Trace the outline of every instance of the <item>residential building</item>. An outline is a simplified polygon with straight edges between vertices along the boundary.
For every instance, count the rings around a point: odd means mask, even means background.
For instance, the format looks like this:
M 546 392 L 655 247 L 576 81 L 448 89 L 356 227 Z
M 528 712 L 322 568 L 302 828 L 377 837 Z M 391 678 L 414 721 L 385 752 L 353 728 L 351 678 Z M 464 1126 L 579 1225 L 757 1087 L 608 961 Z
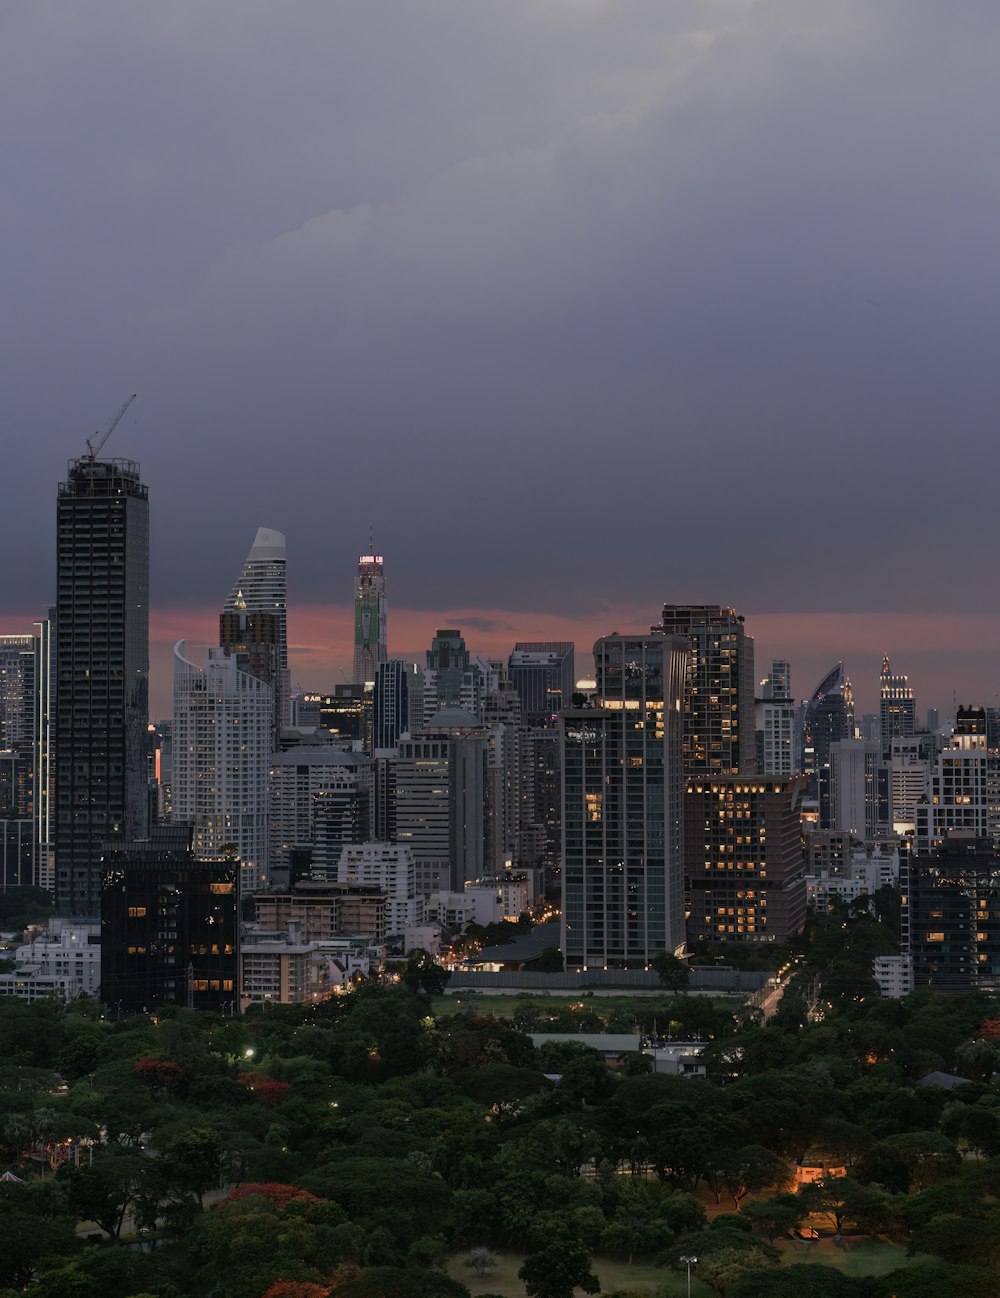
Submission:
M 901 953 L 911 960 L 914 988 L 927 987 L 949 994 L 979 990 L 994 995 L 1000 990 L 1000 858 L 989 841 L 959 829 L 946 834 L 941 844 L 929 852 L 902 858 L 900 883 L 903 896 Z
M 67 999 L 97 995 L 101 982 L 100 924 L 71 924 L 53 920 L 52 931 L 38 934 L 14 951 L 14 971 L 0 976 L 0 994 L 32 1001 L 46 989 Z
M 343 883 L 373 886 L 386 895 L 386 931 L 388 936 L 395 937 L 402 936 L 406 928 L 421 924 L 424 917 L 423 898 L 417 893 L 415 868 L 412 851 L 408 846 L 385 842 L 368 842 L 343 846 L 336 876 L 338 882 Z
M 807 910 L 799 803 L 805 788 L 805 777 L 777 780 L 731 776 L 689 781 L 685 805 L 689 900 L 688 939 L 718 942 L 783 942 L 801 930 Z
M 915 846 L 918 853 L 925 856 L 944 845 L 951 831 L 961 831 L 974 838 L 996 841 L 998 834 L 995 782 L 998 758 L 987 747 L 986 720 L 985 709 L 959 707 L 950 744 L 940 751 L 930 771 L 926 795 L 915 803 Z
M 241 669 L 263 681 L 273 693 L 274 735 L 290 724 L 290 679 L 288 665 L 287 617 L 286 539 L 283 534 L 272 529 L 260 527 L 239 577 L 226 601 L 220 621 L 220 646 L 230 654 L 241 657 Z
M 913 975 L 912 962 L 907 954 L 876 956 L 873 962 L 873 976 L 883 998 L 892 999 L 899 999 L 913 990 Z
M 240 669 L 238 656 L 231 656 L 222 649 L 209 648 L 203 668 L 184 657 L 184 640 L 174 646 L 173 820 L 193 826 L 195 852 L 200 858 L 235 852 L 241 864 L 241 893 L 246 894 L 261 886 L 267 877 L 269 859 L 268 786 L 273 733 L 274 701 L 271 688 L 265 681 Z
M 790 666 L 786 660 L 773 662 L 768 676 L 760 684 L 760 695 L 755 704 L 755 719 L 757 739 L 757 769 L 759 773 L 774 776 L 790 776 L 799 770 L 801 757 L 799 708 L 791 694 Z
M 271 756 L 269 787 L 270 863 L 271 872 L 288 871 L 290 854 L 295 849 L 309 849 L 314 865 L 334 878 L 343 842 L 362 841 L 369 836 L 372 787 L 372 760 L 366 753 L 346 751 L 331 744 L 297 746 Z
M 649 636 L 606 636 L 595 642 L 596 686 L 592 707 L 563 709 L 560 716 L 562 774 L 562 948 L 567 969 L 647 967 L 656 954 L 681 949 L 685 941 L 682 818 L 684 755 L 683 707 L 689 639 L 657 633 Z
M 476 716 L 460 708 L 444 708 L 431 718 L 426 726 L 401 740 L 396 768 L 396 841 L 412 849 L 417 875 L 417 891 L 424 894 L 444 888 L 459 891 L 467 880 L 477 878 L 487 871 L 487 768 L 489 733 Z
M 653 633 L 684 636 L 689 646 L 687 677 L 684 699 L 684 768 L 687 776 L 736 774 L 753 775 L 756 770 L 756 742 L 754 708 L 754 641 L 745 633 L 744 618 L 731 608 L 711 605 L 668 605 L 664 605 L 661 625 L 652 627 Z
M 915 737 L 893 739 L 888 769 L 890 805 L 890 822 L 893 833 L 897 835 L 914 834 L 916 825 L 916 807 L 927 795 L 931 763 L 926 759 L 921 741 Z
M 101 1001 L 118 1016 L 146 1012 L 160 1005 L 172 1004 L 220 1012 L 238 1005 L 239 910 L 237 897 L 240 866 L 235 857 L 204 859 L 194 855 L 190 828 L 180 825 L 155 827 L 147 841 L 108 846 L 103 857 L 101 924 Z
M 286 891 L 257 893 L 254 897 L 255 919 L 257 926 L 265 930 L 291 931 L 289 926 L 295 926 L 303 941 L 314 942 L 341 936 L 362 935 L 370 945 L 384 945 L 386 934 L 387 898 L 385 892 L 375 886 L 335 882 L 301 881 Z
M 57 566 L 55 679 L 56 734 L 55 887 L 57 908 L 61 915 L 97 917 L 101 904 L 102 844 L 117 838 L 125 843 L 145 836 L 149 825 L 145 757 L 148 698 L 148 616 L 149 552 L 148 493 L 135 462 L 123 459 L 99 460 L 88 456 L 70 463 L 66 481 L 60 484 L 57 505 Z

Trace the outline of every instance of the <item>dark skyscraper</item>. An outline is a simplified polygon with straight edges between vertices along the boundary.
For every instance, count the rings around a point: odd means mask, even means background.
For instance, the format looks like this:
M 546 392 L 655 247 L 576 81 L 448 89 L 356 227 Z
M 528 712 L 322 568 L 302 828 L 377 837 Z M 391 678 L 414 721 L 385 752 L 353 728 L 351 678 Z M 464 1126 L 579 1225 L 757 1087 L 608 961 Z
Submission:
M 890 758 L 893 739 L 913 736 L 915 729 L 915 703 L 913 691 L 906 675 L 892 673 L 887 655 L 883 661 L 880 677 L 880 734 L 882 757 L 886 759 Z
M 148 828 L 145 745 L 148 707 L 148 494 L 135 461 L 99 460 L 86 457 L 70 463 L 67 480 L 60 485 L 57 506 L 56 685 L 56 902 L 62 915 L 99 915 L 102 845 L 110 840 L 145 838 Z
M 353 683 L 361 688 L 374 682 L 379 665 L 387 661 L 387 604 L 383 557 L 375 553 L 373 543 L 368 553 L 359 556 L 355 590 L 355 629 Z
M 744 619 L 731 608 L 704 605 L 690 606 L 664 605 L 662 624 L 652 631 L 685 636 L 690 646 L 684 705 L 684 769 L 688 777 L 702 775 L 755 774 L 756 765 L 754 642 L 745 632 Z
M 575 684 L 574 669 L 574 646 L 572 642 L 517 642 L 508 663 L 509 678 L 517 690 L 521 700 L 523 724 L 530 727 L 551 727 L 559 710 L 570 705 Z
M 645 968 L 659 952 L 673 952 L 684 943 L 682 707 L 687 651 L 685 638 L 614 636 L 600 638 L 594 647 L 597 682 L 596 707 L 564 709 L 560 716 L 563 759 L 563 950 L 567 969 Z

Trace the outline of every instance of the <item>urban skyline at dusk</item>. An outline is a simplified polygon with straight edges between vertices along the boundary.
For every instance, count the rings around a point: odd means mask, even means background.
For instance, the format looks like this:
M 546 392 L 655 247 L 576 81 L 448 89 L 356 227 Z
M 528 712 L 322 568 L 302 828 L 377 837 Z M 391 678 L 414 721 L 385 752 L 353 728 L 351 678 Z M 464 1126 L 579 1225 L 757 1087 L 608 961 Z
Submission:
M 259 522 L 288 534 L 293 675 L 311 685 L 352 664 L 348 622 L 354 561 L 372 526 L 387 561 L 393 653 L 422 653 L 436 624 L 458 623 L 485 652 L 525 634 L 568 636 L 585 655 L 599 633 L 643 629 L 662 600 L 723 600 L 751 618 L 759 658 L 789 657 L 800 694 L 842 657 L 867 709 L 883 652 L 911 675 L 921 703 L 947 709 L 953 697 L 991 701 L 1000 622 L 983 603 L 993 584 L 990 509 L 974 493 L 998 468 L 991 421 L 996 407 L 993 140 L 997 30 L 987 7 L 865 6 L 525 2 L 365 8 L 295 6 L 114 6 L 19 8 L 8 16 L 1 59 L 4 145 L 13 182 L 1 222 L 9 259 L 0 418 L 12 437 L 11 492 L 0 534 L 19 559 L 4 576 L 0 620 L 12 628 L 41 616 L 53 592 L 52 487 L 87 438 L 133 389 L 140 395 L 106 449 L 137 460 L 150 487 L 153 641 L 200 636 Z M 945 548 L 964 557 L 939 580 Z

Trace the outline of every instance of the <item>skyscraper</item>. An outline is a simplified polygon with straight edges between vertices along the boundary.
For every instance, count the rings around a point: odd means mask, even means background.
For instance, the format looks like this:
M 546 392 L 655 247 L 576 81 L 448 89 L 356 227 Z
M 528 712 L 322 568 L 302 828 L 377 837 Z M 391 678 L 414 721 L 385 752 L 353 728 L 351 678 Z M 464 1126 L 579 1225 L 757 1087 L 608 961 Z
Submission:
M 226 601 L 220 620 L 220 645 L 226 652 L 241 655 L 241 668 L 265 683 L 273 693 L 275 742 L 280 729 L 290 724 L 290 686 L 287 639 L 286 544 L 282 533 L 261 526 L 258 531 L 239 578 Z
M 757 739 L 757 773 L 775 776 L 789 776 L 798 771 L 801 758 L 797 723 L 798 708 L 791 695 L 790 666 L 786 660 L 773 661 L 769 675 L 760 684 L 760 695 L 755 704 Z
M 842 662 L 838 662 L 817 685 L 806 707 L 803 722 L 803 754 L 802 769 L 811 779 L 811 791 L 815 794 L 818 771 L 828 764 L 831 744 L 843 739 L 853 738 L 854 728 L 853 698 L 850 683 L 845 676 Z
M 652 627 L 654 633 L 685 636 L 690 647 L 684 703 L 684 771 L 689 777 L 698 775 L 753 774 L 756 769 L 756 740 L 754 706 L 754 641 L 745 633 L 744 620 L 734 609 L 710 605 L 687 606 L 664 605 L 661 625 Z
M 373 721 L 372 750 L 394 749 L 398 747 L 401 735 L 411 729 L 413 719 L 421 710 L 423 671 L 417 664 L 394 661 L 380 663 L 376 674 L 373 701 Z
M 915 703 L 913 691 L 906 675 L 894 675 L 891 670 L 888 656 L 884 656 L 880 677 L 880 725 L 881 753 L 884 761 L 891 757 L 892 740 L 912 736 L 915 729 Z
M 57 508 L 56 687 L 56 791 L 55 828 L 56 902 L 61 914 L 96 916 L 100 913 L 101 849 L 107 841 L 145 838 L 148 826 L 145 753 L 148 700 L 148 493 L 135 462 L 123 459 L 99 460 L 87 457 L 70 463 L 66 481 L 59 485 Z
M 509 678 L 521 697 L 523 724 L 530 727 L 551 727 L 560 709 L 570 706 L 575 685 L 574 646 L 572 642 L 517 642 L 509 658 L 508 667 Z
M 678 949 L 685 941 L 682 823 L 683 779 L 683 703 L 688 640 L 679 636 L 611 636 L 599 639 L 594 647 L 597 687 L 594 707 L 564 709 L 560 716 L 563 773 L 562 948 L 567 968 L 645 968 L 658 953 Z
M 805 786 L 804 778 L 773 779 L 730 777 L 689 780 L 685 805 L 685 831 L 689 869 L 690 904 L 689 937 L 717 942 L 782 942 L 802 929 L 806 914 L 805 866 L 801 835 L 799 802 Z
M 200 856 L 236 855 L 239 859 L 242 891 L 251 891 L 266 881 L 269 857 L 268 781 L 272 751 L 273 692 L 264 681 L 240 669 L 239 659 L 220 648 L 209 649 L 204 669 L 184 657 L 184 640 L 174 646 L 173 782 L 172 797 L 173 820 L 193 826 L 193 850 Z
M 355 621 L 353 683 L 362 686 L 375 682 L 378 665 L 387 661 L 387 608 L 383 556 L 374 553 L 371 546 L 370 553 L 359 555 L 355 589 Z

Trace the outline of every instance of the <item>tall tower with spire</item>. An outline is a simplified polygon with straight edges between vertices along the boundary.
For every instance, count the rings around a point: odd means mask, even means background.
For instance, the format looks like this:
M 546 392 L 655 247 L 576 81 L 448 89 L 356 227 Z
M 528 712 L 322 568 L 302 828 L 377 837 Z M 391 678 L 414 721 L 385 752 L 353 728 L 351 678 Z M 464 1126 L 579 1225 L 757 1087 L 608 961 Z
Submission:
M 241 656 L 240 668 L 268 685 L 273 692 L 275 741 L 279 731 L 290 724 L 290 685 L 287 642 L 286 553 L 285 536 L 280 532 L 260 527 L 239 577 L 225 603 L 220 619 L 220 646 L 227 654 Z
M 353 683 L 360 686 L 376 680 L 378 665 L 387 661 L 387 607 L 383 557 L 375 552 L 372 535 L 368 552 L 359 556 L 355 590 L 355 615 Z
M 887 654 L 883 660 L 880 676 L 880 726 L 881 748 L 883 758 L 890 758 L 893 739 L 913 736 L 915 727 L 915 698 L 906 675 L 892 673 Z

